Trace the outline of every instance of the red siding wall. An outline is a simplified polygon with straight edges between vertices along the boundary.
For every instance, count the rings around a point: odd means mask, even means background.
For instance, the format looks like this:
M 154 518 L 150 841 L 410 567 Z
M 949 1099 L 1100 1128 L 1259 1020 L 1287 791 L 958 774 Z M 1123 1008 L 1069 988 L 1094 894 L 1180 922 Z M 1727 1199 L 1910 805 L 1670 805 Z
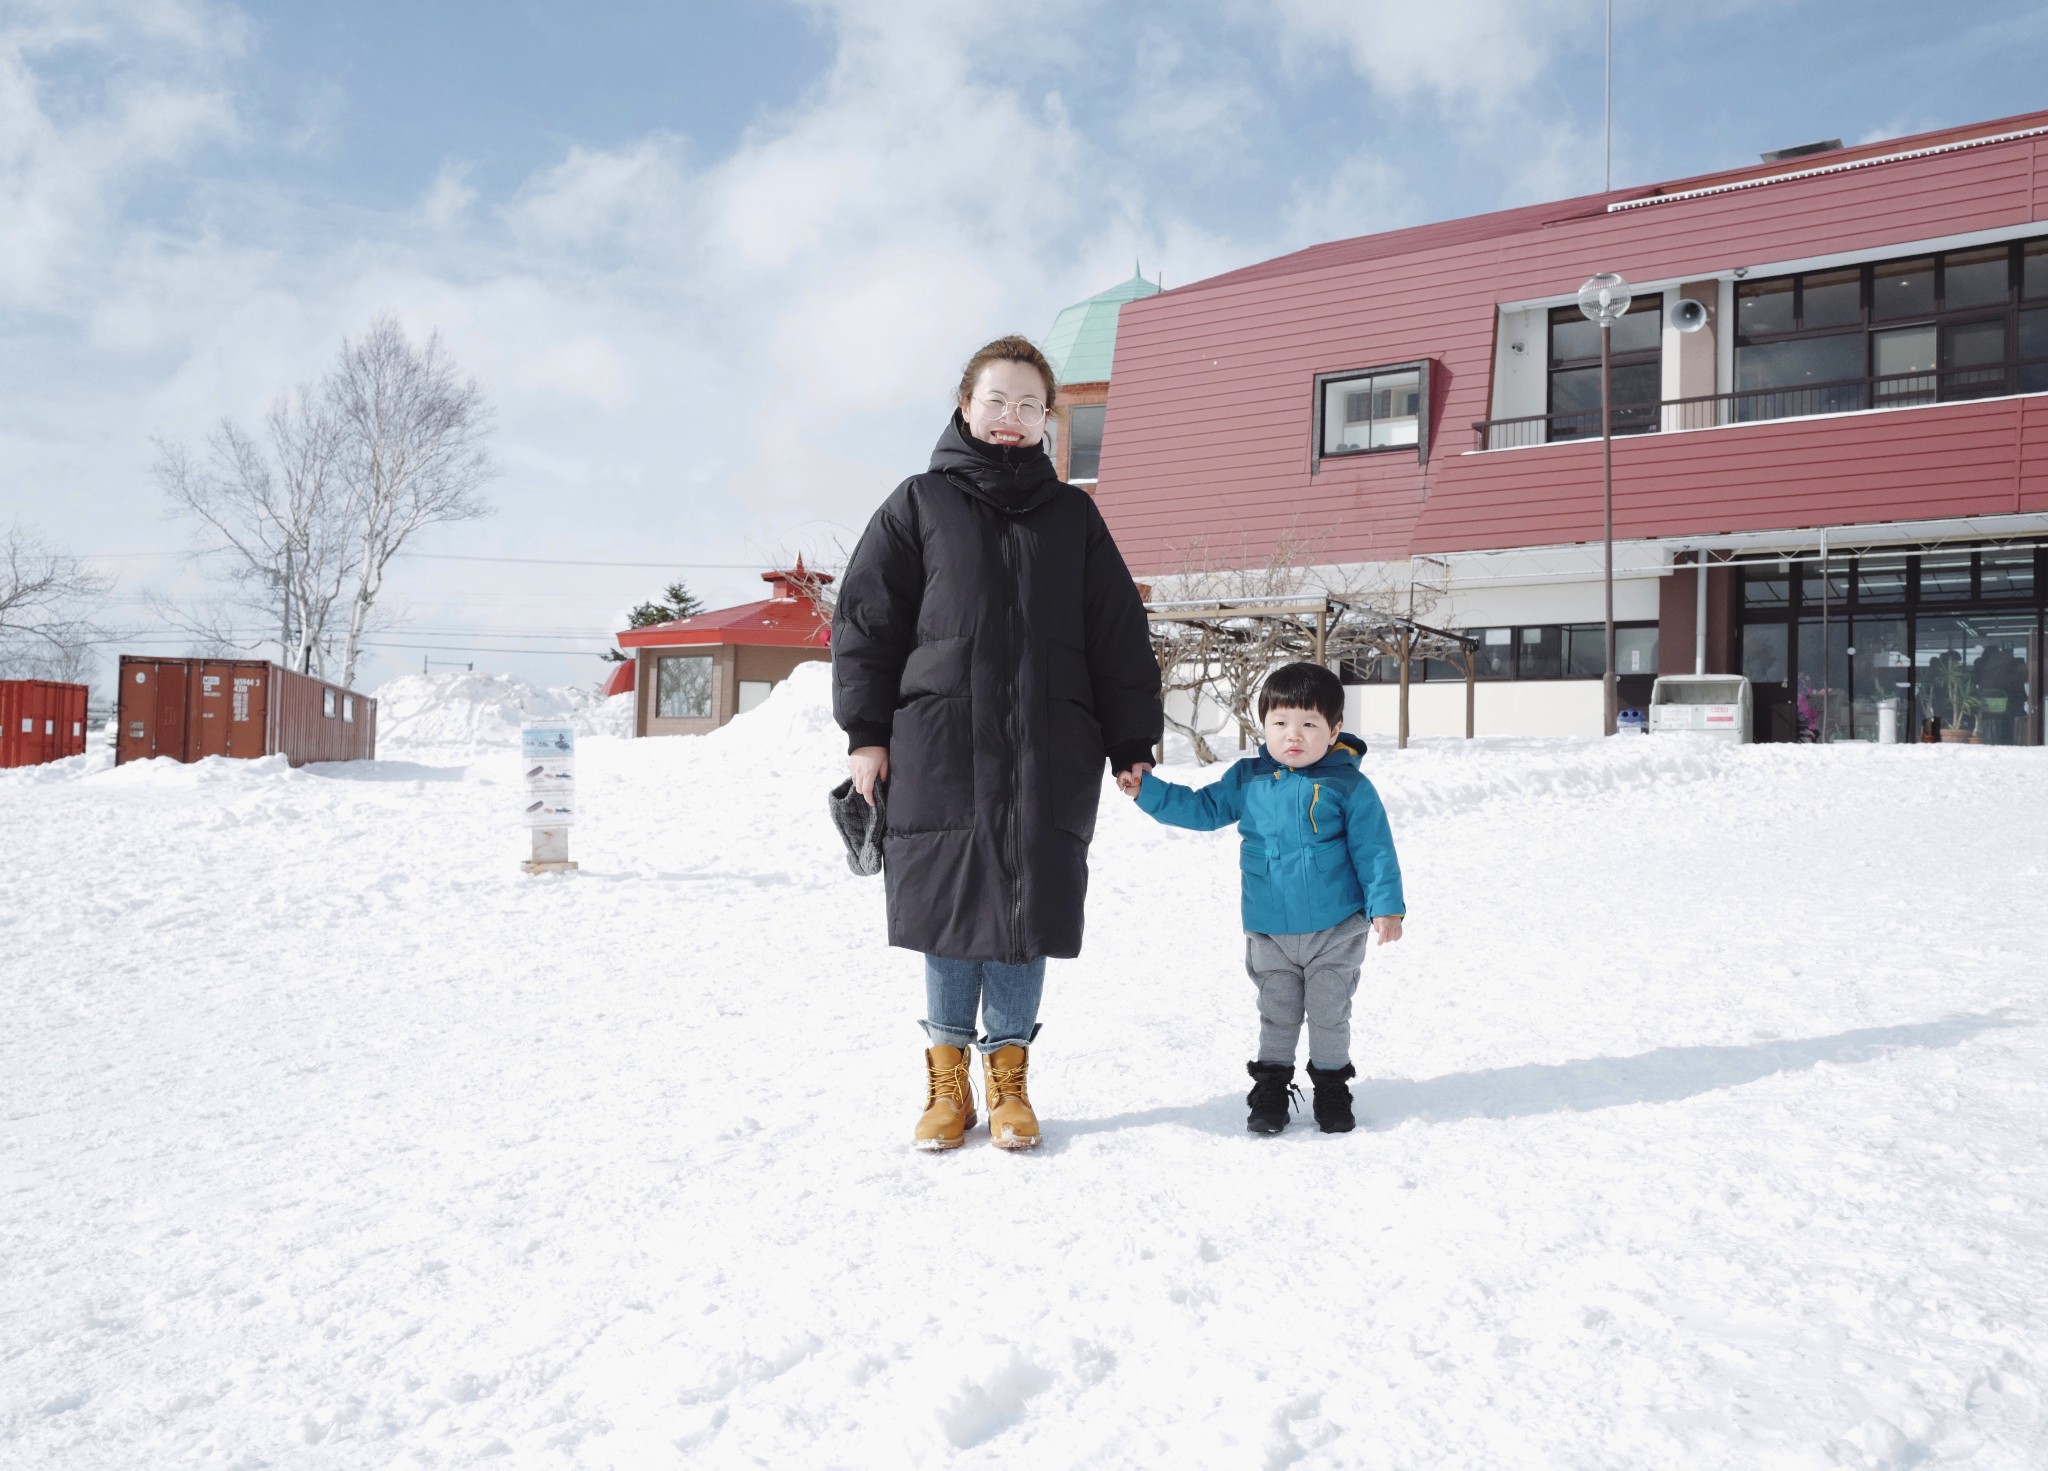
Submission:
M 1121 317 L 1099 500 L 1129 563 L 1141 574 L 1174 571 L 1200 542 L 1210 555 L 1261 557 L 1291 536 L 1322 560 L 1382 560 L 1426 552 L 1587 540 L 1599 536 L 1598 443 L 1471 454 L 1471 423 L 1488 417 L 1497 304 L 1570 292 L 1596 269 L 1614 269 L 1636 281 L 1701 278 L 1741 266 L 1867 249 L 2048 219 L 2048 139 L 2026 139 L 1608 214 L 1603 206 L 1627 193 L 1503 213 L 1491 235 L 1476 220 L 1333 245 L 1125 305 Z M 2036 397 L 1625 439 L 1616 444 L 1617 533 L 1642 537 L 2048 508 L 2048 401 Z M 1311 465 L 1313 375 L 1428 358 L 1436 378 L 1428 464 L 1400 454 Z M 2048 124 L 2042 113 L 1977 130 L 1988 133 Z M 1896 152 L 1947 138 L 1897 140 L 1861 153 Z

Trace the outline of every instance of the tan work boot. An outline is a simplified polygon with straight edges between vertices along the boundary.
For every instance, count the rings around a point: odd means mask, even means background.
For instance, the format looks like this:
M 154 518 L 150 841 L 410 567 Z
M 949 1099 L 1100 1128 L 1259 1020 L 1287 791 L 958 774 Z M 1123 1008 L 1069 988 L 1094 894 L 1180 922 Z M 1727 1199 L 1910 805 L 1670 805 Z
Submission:
M 965 1131 L 975 1126 L 976 1121 L 967 1050 L 941 1044 L 930 1048 L 925 1053 L 928 1076 L 927 1107 L 916 1125 L 914 1147 L 925 1152 L 960 1148 Z
M 1039 1124 L 1027 1094 L 1028 1047 L 1012 1043 L 984 1056 L 985 1090 L 992 1140 L 998 1148 L 1017 1150 L 1035 1148 L 1040 1142 Z

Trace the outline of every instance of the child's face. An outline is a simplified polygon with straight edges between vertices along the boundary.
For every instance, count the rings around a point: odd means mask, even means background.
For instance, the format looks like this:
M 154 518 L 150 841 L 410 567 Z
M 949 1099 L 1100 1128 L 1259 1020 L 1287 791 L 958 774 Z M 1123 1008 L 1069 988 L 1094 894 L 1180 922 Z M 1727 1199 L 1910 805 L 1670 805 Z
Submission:
M 1264 718 L 1264 733 L 1267 749 L 1274 759 L 1291 768 L 1305 768 L 1321 760 L 1328 752 L 1335 734 L 1325 717 L 1317 711 L 1275 706 Z

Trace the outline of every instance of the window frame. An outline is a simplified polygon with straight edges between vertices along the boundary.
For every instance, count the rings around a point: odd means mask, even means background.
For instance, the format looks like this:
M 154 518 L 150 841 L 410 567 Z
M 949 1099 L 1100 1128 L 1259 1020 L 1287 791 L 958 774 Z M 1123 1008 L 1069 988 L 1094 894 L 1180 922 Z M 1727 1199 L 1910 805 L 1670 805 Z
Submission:
M 1076 404 L 1068 406 L 1065 421 L 1066 482 L 1079 485 L 1099 485 L 1102 446 L 1106 431 L 1106 419 L 1107 403 L 1099 404 Z M 1095 468 L 1093 475 L 1077 475 L 1073 459 L 1080 438 L 1072 427 L 1075 415 L 1090 411 L 1100 414 L 1103 420 L 1097 431 L 1094 448 Z
M 652 679 L 654 708 L 652 718 L 662 720 L 703 720 L 716 718 L 718 705 L 718 660 L 714 654 L 707 652 L 661 653 L 656 656 Z M 700 660 L 709 666 L 704 713 L 673 715 L 662 713 L 662 666 L 669 661 Z
M 1345 461 L 1415 452 L 1418 464 L 1426 463 L 1429 451 L 1433 384 L 1432 359 L 1424 358 L 1363 368 L 1314 374 L 1312 391 L 1311 474 L 1318 472 L 1325 460 Z M 1325 410 L 1329 386 L 1348 381 L 1365 380 L 1413 371 L 1418 374 L 1418 427 L 1415 445 L 1368 446 L 1332 451 L 1325 451 Z
M 1860 406 L 1866 409 L 1954 402 L 2040 391 L 2026 388 L 2030 360 L 2020 356 L 2022 317 L 2030 307 L 2038 308 L 2048 294 L 2026 294 L 2027 261 L 2048 255 L 2048 237 L 2034 235 L 1991 244 L 1918 251 L 1848 266 L 1832 266 L 1735 283 L 1734 377 L 1739 384 L 1744 349 L 1805 340 L 1860 333 L 1863 341 Z M 1932 378 L 1931 396 L 1909 384 L 1877 384 L 1876 350 L 1879 334 L 1927 328 L 1935 332 L 1936 364 L 1928 373 L 1896 376 Z M 2003 322 L 2006 332 L 2002 386 L 1971 384 L 1971 377 L 2001 365 L 1986 364 L 1956 369 L 1946 361 L 1951 329 L 1992 321 Z M 1948 279 L 1951 257 L 1979 256 L 1998 250 L 2005 252 L 2006 288 L 2004 301 L 1950 305 Z M 1805 297 L 1809 278 L 1841 275 L 1850 269 L 1860 272 L 1860 319 L 1812 325 L 1806 321 Z M 1932 277 L 1932 303 L 1927 309 L 1880 316 L 1875 299 L 1881 270 L 1928 261 Z M 1792 326 L 1782 331 L 1748 332 L 1741 329 L 1743 296 L 1790 281 L 1793 289 Z M 1736 394 L 1794 391 L 1790 388 L 1737 390 Z M 1857 412 L 1833 407 L 1822 413 Z M 1796 385 L 1809 390 L 1826 385 Z
M 1658 387 L 1655 398 L 1647 403 L 1611 402 L 1612 432 L 1618 436 L 1658 432 L 1662 425 L 1664 318 L 1667 292 L 1660 290 L 1634 296 L 1625 317 L 1654 315 L 1658 323 L 1653 347 L 1620 352 L 1613 351 L 1609 337 L 1608 377 L 1621 369 L 1651 367 L 1657 371 Z M 1589 356 L 1560 358 L 1555 351 L 1555 330 L 1560 322 L 1575 326 L 1588 322 L 1576 304 L 1552 308 L 1544 318 L 1545 442 L 1579 442 L 1601 438 L 1597 421 L 1589 431 L 1559 438 L 1557 421 L 1563 415 L 1599 415 L 1600 409 L 1559 409 L 1556 400 L 1556 381 L 1559 374 L 1600 370 L 1602 359 L 1597 351 Z M 1622 417 L 1621 409 L 1641 410 L 1656 410 L 1640 422 Z M 1593 325 L 1596 334 L 1613 331 Z

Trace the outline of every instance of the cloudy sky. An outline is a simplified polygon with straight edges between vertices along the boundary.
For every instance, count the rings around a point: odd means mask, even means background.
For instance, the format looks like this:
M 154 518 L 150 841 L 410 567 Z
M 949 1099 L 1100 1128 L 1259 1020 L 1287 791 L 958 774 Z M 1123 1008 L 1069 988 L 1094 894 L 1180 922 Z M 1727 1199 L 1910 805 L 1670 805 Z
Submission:
M 715 605 L 758 595 L 757 570 L 799 550 L 829 560 L 900 477 L 923 466 L 960 359 L 1001 330 L 1043 334 L 1059 307 L 1145 269 L 1171 286 L 1318 241 L 1589 191 L 1601 186 L 1601 0 L 1180 0 L 1176 3 L 937 0 L 354 0 L 344 6 L 187 0 L 0 0 L 0 510 L 119 576 L 115 621 L 149 638 L 143 590 L 203 595 L 149 474 L 153 436 L 196 439 L 223 416 L 252 421 L 279 390 L 314 376 L 381 309 L 445 342 L 487 384 L 498 418 L 493 518 L 436 533 L 403 563 L 392 597 L 407 611 L 362 682 L 451 657 L 553 683 L 587 680 L 619 611 L 678 574 Z M 1616 0 L 1614 176 L 1617 187 L 1744 164 L 1761 150 L 1830 137 L 1862 141 L 2048 107 L 2048 6 L 2013 0 L 1936 7 L 1921 0 Z

